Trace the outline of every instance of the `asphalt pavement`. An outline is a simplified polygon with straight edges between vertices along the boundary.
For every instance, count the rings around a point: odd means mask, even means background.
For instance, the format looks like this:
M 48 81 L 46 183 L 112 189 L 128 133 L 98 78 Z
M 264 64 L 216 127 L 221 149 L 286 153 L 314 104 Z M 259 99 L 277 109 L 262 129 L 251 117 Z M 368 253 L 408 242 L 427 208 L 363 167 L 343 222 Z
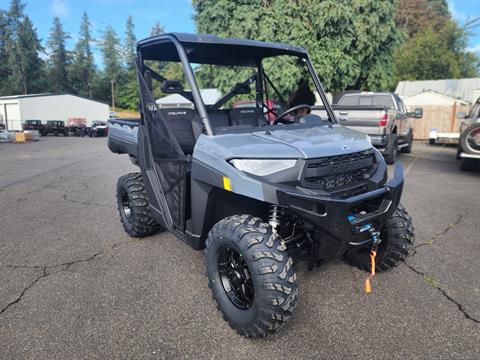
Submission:
M 480 352 L 480 172 L 462 173 L 455 158 L 455 148 L 415 143 L 413 153 L 399 157 L 405 167 L 406 182 L 402 201 L 413 218 L 416 232 L 416 244 L 413 254 L 395 270 L 375 276 L 373 294 L 366 295 L 361 287 L 367 274 L 339 260 L 309 272 L 302 266 L 298 267 L 299 301 L 293 320 L 281 332 L 265 339 L 248 340 L 236 334 L 221 317 L 211 297 L 204 274 L 203 255 L 167 233 L 140 239 L 129 238 L 121 227 L 115 204 L 115 184 L 119 176 L 136 170 L 127 157 L 109 153 L 104 138 L 77 138 L 47 137 L 38 142 L 23 144 L 0 144 L 0 359 L 7 359 L 289 359 L 479 359 Z

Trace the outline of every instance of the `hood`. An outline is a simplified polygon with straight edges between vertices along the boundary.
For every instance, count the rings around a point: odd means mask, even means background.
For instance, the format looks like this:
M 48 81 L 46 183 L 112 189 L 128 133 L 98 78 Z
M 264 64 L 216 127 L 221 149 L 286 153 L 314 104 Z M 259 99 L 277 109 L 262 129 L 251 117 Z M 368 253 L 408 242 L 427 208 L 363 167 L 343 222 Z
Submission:
M 366 135 L 338 125 L 331 126 L 318 126 L 310 128 L 288 129 L 281 129 L 268 132 L 264 131 L 251 134 L 260 139 L 283 144 L 292 147 L 302 154 L 305 159 L 345 154 L 366 150 L 372 147 L 372 146 Z
M 236 158 L 314 158 L 352 153 L 370 149 L 372 146 L 366 135 L 337 125 L 331 126 L 320 126 L 305 128 L 295 128 L 291 127 L 283 129 L 265 131 L 265 130 L 249 133 L 216 135 L 210 137 L 202 134 L 195 145 L 193 157 L 208 163 L 216 160 L 220 157 L 225 159 Z

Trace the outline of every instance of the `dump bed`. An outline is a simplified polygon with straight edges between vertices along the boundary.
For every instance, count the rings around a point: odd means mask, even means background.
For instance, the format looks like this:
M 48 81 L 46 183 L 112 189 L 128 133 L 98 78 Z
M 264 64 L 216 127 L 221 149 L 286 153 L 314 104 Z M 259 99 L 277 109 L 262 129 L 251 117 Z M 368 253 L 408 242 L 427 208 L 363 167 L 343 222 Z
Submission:
M 136 158 L 137 156 L 137 145 L 138 127 L 141 123 L 141 119 L 110 119 L 108 122 L 108 146 L 111 151 L 118 154 L 128 154 Z

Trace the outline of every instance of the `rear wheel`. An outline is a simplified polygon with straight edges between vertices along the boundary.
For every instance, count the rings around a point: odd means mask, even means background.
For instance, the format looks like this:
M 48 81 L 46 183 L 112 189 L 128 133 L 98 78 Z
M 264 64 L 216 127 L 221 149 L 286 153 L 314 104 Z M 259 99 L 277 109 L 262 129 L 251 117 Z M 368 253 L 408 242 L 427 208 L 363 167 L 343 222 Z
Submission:
M 205 257 L 209 284 L 218 308 L 229 325 L 241 335 L 252 338 L 263 337 L 282 328 L 291 318 L 297 302 L 298 289 L 296 283 L 296 276 L 291 259 L 282 240 L 277 234 L 272 232 L 271 226 L 265 223 L 261 219 L 247 215 L 236 215 L 222 220 L 213 226 L 206 241 Z
M 480 159 L 465 158 L 461 158 L 461 162 L 460 169 L 463 171 L 470 171 L 479 170 L 480 168 Z
M 398 145 L 397 136 L 396 134 L 392 134 L 390 138 L 389 142 L 387 145 L 386 152 L 384 156 L 385 160 L 387 164 L 394 164 L 396 160 L 398 151 Z
M 408 254 L 415 240 L 413 227 L 411 218 L 404 207 L 399 205 L 388 220 L 385 228 L 381 232 L 381 242 L 378 247 L 377 251 L 376 270 L 377 272 L 385 271 L 397 266 L 400 262 L 404 260 Z M 370 270 L 370 247 L 365 247 L 357 250 L 353 250 L 345 255 L 349 263 L 361 269 L 368 271 Z
M 160 229 L 160 227 L 153 218 L 149 207 L 147 194 L 141 173 L 130 173 L 119 178 L 117 185 L 117 205 L 123 226 L 126 232 L 132 237 L 143 237 L 154 233 Z

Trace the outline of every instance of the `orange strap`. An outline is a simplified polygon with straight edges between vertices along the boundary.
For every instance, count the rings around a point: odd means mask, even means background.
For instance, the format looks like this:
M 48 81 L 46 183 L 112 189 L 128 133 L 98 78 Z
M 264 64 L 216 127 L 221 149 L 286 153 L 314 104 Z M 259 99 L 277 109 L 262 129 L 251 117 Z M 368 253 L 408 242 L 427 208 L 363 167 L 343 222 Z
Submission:
M 365 284 L 365 292 L 367 293 L 371 293 L 372 290 L 371 289 L 370 279 L 375 275 L 375 270 L 376 266 L 375 263 L 376 251 L 371 250 L 373 251 L 370 254 L 371 265 L 371 269 L 370 276 L 366 279 Z

